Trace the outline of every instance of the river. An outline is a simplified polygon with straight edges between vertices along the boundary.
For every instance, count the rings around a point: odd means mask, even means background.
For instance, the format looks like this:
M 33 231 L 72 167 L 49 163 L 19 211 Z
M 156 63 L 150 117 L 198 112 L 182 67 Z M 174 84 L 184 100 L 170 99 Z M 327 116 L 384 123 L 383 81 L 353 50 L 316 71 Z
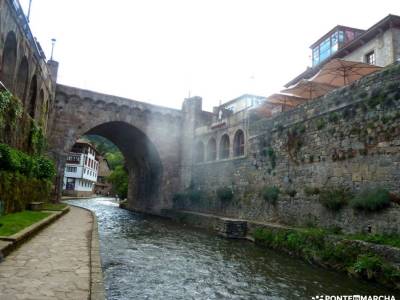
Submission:
M 250 242 L 239 240 L 227 240 L 204 231 L 185 226 L 164 219 L 127 211 L 119 208 L 113 200 L 105 198 L 97 198 L 88 200 L 71 200 L 66 202 L 71 204 L 87 208 L 95 212 L 98 218 L 102 263 L 107 299 L 225 299 L 310 299 L 317 295 L 389 295 L 394 293 L 379 286 L 350 278 L 342 274 L 312 266 L 302 261 L 274 251 L 263 249 Z

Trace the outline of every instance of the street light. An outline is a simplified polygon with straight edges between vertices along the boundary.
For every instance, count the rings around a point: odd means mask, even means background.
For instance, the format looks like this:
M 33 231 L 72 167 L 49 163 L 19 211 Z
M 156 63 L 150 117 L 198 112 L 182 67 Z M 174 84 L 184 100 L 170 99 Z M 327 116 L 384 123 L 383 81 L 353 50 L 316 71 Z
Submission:
M 51 39 L 52 45 L 52 47 L 50 60 L 53 60 L 54 47 L 56 42 L 56 39 L 54 38 Z
M 30 21 L 30 16 L 31 8 L 32 0 L 29 0 L 29 4 L 27 18 L 28 24 Z

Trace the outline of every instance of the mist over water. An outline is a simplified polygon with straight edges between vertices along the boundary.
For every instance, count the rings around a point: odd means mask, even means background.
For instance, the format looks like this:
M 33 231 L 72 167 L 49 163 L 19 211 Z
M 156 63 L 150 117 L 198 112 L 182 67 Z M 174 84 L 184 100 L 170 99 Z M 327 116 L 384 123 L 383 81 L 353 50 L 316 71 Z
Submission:
M 105 198 L 98 198 L 89 200 L 75 200 L 66 202 L 87 208 L 95 212 L 98 218 L 103 269 L 107 299 L 309 299 L 317 295 L 390 295 L 394 293 L 374 284 L 352 279 L 343 274 L 329 271 L 309 265 L 297 259 L 261 248 L 249 242 L 240 240 L 227 240 L 203 231 L 183 226 L 164 219 L 152 217 L 123 210 L 113 200 Z

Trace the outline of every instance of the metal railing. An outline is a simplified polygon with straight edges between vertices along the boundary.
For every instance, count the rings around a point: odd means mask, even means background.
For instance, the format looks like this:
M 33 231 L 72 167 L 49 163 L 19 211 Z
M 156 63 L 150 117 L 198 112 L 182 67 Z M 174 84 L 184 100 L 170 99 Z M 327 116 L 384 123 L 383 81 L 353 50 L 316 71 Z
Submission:
M 28 20 L 25 14 L 19 1 L 20 0 L 8 0 L 11 2 L 12 6 L 15 10 L 15 11 L 18 21 L 22 27 L 23 31 L 25 34 L 28 40 L 35 52 L 37 56 L 45 61 L 46 59 L 45 55 L 40 45 L 36 40 L 31 31 Z

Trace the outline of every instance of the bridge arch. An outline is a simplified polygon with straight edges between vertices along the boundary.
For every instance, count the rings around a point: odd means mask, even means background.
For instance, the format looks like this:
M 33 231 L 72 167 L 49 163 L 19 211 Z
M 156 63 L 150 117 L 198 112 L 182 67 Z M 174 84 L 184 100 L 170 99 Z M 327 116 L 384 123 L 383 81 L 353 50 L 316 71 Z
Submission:
M 124 156 L 129 175 L 128 198 L 131 198 L 131 205 L 137 209 L 147 210 L 156 204 L 160 197 L 160 191 L 163 169 L 160 157 L 156 147 L 142 131 L 132 125 L 125 122 L 117 121 L 111 121 L 96 126 L 86 131 L 84 135 L 96 135 L 101 136 L 109 140 L 116 145 Z
M 2 64 L 1 68 L 0 79 L 7 88 L 11 91 L 13 91 L 13 85 L 17 59 L 17 39 L 15 33 L 11 30 L 6 37 L 2 58 Z
M 129 175 L 128 200 L 128 209 L 158 213 L 161 209 L 172 207 L 172 200 L 174 193 L 178 192 L 181 182 L 181 145 L 180 141 L 181 137 L 182 120 L 180 111 L 131 100 L 65 86 L 57 85 L 54 109 L 49 126 L 49 151 L 56 160 L 59 174 L 59 183 L 63 176 L 66 156 L 75 142 L 84 135 L 99 135 L 109 140 L 119 148 L 125 158 Z
M 25 102 L 25 98 L 27 87 L 29 72 L 29 66 L 28 61 L 26 56 L 24 56 L 19 66 L 16 79 L 16 94 L 19 99 L 24 103 Z

